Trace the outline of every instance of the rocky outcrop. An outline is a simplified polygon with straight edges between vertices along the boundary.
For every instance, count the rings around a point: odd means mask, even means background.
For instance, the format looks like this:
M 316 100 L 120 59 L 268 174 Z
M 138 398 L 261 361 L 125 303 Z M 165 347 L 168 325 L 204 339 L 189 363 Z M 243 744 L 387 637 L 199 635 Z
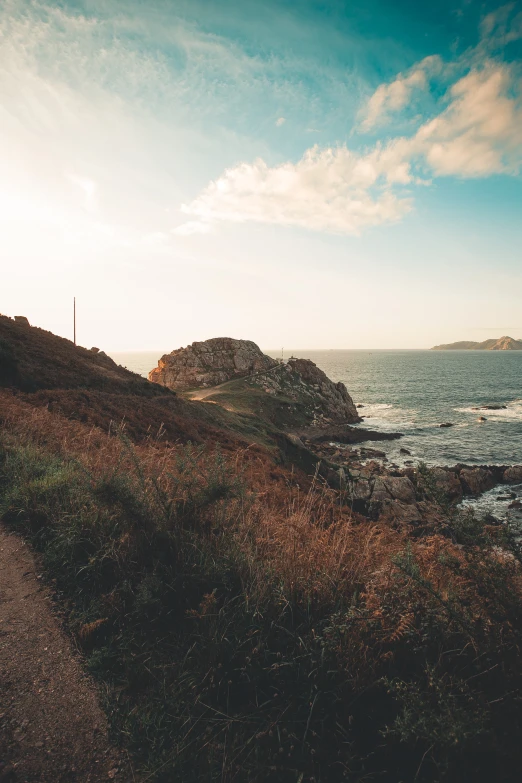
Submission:
M 371 502 L 383 502 L 391 500 L 397 500 L 405 504 L 410 504 L 414 503 L 416 498 L 414 486 L 408 477 L 404 476 L 399 477 L 389 476 L 378 476 L 375 480 L 371 497 Z
M 496 483 L 493 473 L 489 469 L 478 467 L 468 469 L 463 468 L 460 472 L 460 478 L 465 494 L 478 495 L 494 487 Z
M 269 370 L 277 366 L 276 361 L 262 353 L 258 346 L 251 341 L 228 338 L 214 338 L 201 342 L 195 342 L 185 348 L 181 348 L 161 357 L 157 367 L 149 373 L 149 380 L 174 390 L 185 390 L 215 386 L 230 380 Z
M 435 482 L 436 487 L 448 500 L 460 502 L 463 496 L 463 488 L 460 480 L 458 474 L 454 471 L 439 467 L 434 467 L 430 472 Z
M 515 484 L 522 483 L 522 465 L 516 465 L 510 467 L 506 469 L 503 475 L 503 482 L 511 484 Z
M 416 493 L 414 485 L 408 476 L 374 475 L 370 475 L 353 478 L 348 487 L 349 494 L 354 510 L 375 519 L 380 518 L 394 523 L 409 524 L 416 524 L 421 521 L 421 515 L 416 500 Z
M 316 427 L 303 429 L 300 432 L 300 436 L 306 444 L 311 445 L 335 443 L 340 444 L 357 444 L 369 441 L 392 441 L 404 436 L 400 433 L 394 433 L 384 432 L 358 427 L 350 427 L 335 425 L 334 426 L 317 429 Z
M 286 364 L 279 364 L 269 372 L 261 374 L 249 380 L 249 384 L 262 389 L 268 394 L 297 403 L 303 416 L 303 424 L 311 425 L 314 429 L 318 427 L 323 428 L 362 421 L 343 382 L 334 383 L 311 360 L 291 358 Z

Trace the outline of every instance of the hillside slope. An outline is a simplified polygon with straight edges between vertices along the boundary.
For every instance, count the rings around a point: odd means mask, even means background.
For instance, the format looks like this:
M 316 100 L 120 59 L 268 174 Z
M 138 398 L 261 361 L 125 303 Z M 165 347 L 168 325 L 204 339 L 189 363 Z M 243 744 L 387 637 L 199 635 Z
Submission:
M 102 351 L 96 349 L 88 350 L 50 332 L 30 325 L 22 320 L 15 320 L 0 314 L 0 387 L 14 386 L 25 392 L 36 392 L 43 389 L 88 389 L 120 394 L 125 393 L 148 397 L 164 397 L 173 393 L 160 386 L 154 386 L 138 375 L 118 365 Z
M 49 332 L 29 325 L 25 319 L 14 320 L 0 315 L 0 425 L 10 417 L 14 402 L 28 404 L 27 410 L 41 409 L 107 432 L 123 429 L 135 444 L 158 439 L 164 444 L 204 444 L 212 448 L 216 446 L 228 454 L 247 447 L 252 455 L 268 464 L 280 463 L 297 465 L 309 475 L 315 473 L 318 457 L 302 445 L 299 449 L 281 430 L 284 424 L 310 422 L 310 418 L 298 403 L 281 394 L 279 400 L 257 388 L 246 389 L 240 404 L 232 404 L 224 398 L 220 405 L 190 400 L 157 383 L 153 383 L 118 365 L 101 351 L 87 350 Z M 264 415 L 263 406 L 258 404 L 258 396 L 274 404 L 280 412 L 280 416 Z M 364 440 L 372 435 L 360 432 L 358 436 Z
M 250 443 L 267 442 L 266 431 L 250 418 L 245 417 L 215 406 L 202 405 L 185 400 L 161 385 L 152 383 L 140 376 L 118 365 L 102 351 L 93 352 L 40 328 L 0 315 L 0 393 L 6 401 L 13 394 L 37 408 L 44 408 L 72 419 L 107 430 L 124 423 L 126 433 L 136 442 L 156 437 L 160 432 L 163 441 L 169 442 L 218 443 L 225 448 L 235 449 Z

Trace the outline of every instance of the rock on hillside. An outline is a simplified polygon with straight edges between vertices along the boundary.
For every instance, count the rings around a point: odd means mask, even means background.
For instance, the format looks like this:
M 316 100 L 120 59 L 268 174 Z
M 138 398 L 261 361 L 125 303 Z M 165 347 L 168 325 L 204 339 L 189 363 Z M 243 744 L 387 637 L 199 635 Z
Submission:
M 215 338 L 200 342 L 195 342 L 185 348 L 180 348 L 160 358 L 158 366 L 149 373 L 149 380 L 173 390 L 184 390 L 211 387 L 236 378 L 245 377 L 253 373 L 266 371 L 276 366 L 277 362 L 264 354 L 254 342 L 229 338 Z
M 306 417 L 304 423 L 322 427 L 337 424 L 355 423 L 361 421 L 352 399 L 343 383 L 334 383 L 311 360 L 291 358 L 286 364 L 276 364 L 276 368 L 267 373 L 257 375 L 248 381 L 251 385 L 259 387 L 269 394 L 286 398 L 300 405 Z

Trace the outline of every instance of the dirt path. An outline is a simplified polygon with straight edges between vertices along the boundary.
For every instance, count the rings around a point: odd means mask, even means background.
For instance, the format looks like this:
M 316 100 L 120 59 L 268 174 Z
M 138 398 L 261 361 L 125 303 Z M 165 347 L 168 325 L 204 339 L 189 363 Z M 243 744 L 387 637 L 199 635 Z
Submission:
M 0 524 L 0 783 L 72 783 L 96 783 L 113 779 L 122 783 L 134 781 L 134 775 L 122 753 L 111 747 L 107 737 L 107 721 L 99 705 L 95 686 L 82 671 L 80 658 L 53 612 L 50 590 L 39 580 L 33 556 L 27 546 L 16 536 L 9 534 Z
M 234 381 L 228 381 L 213 387 L 198 389 L 186 393 L 187 398 L 191 400 L 196 400 L 200 401 L 212 395 L 216 394 L 220 394 L 224 387 L 228 386 L 228 385 Z
M 248 380 L 263 375 L 268 375 L 279 369 L 279 364 L 277 366 L 265 371 L 257 372 L 247 376 L 241 376 L 222 383 L 213 387 L 197 389 L 185 393 L 188 399 L 201 401 L 210 396 L 220 394 L 227 386 L 231 385 L 240 380 Z

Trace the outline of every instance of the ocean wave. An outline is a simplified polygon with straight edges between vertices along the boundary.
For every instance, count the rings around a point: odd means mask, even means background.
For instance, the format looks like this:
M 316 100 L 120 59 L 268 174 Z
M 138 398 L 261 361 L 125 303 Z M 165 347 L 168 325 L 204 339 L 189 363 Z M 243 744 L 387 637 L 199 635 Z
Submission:
M 477 417 L 483 416 L 487 419 L 492 419 L 500 421 L 513 421 L 522 420 L 522 400 L 517 400 L 506 404 L 506 408 L 494 410 L 478 406 L 471 406 L 453 409 L 457 412 L 462 413 L 471 414 Z
M 374 429 L 385 431 L 410 431 L 418 428 L 418 424 L 415 420 L 417 411 L 410 410 L 396 407 L 392 405 L 382 405 L 369 405 L 359 411 L 364 420 L 364 424 Z
M 361 403 L 362 407 L 361 410 L 365 411 L 380 412 L 395 409 L 395 407 L 393 404 L 381 403 Z M 365 415 L 364 413 L 361 415 Z

